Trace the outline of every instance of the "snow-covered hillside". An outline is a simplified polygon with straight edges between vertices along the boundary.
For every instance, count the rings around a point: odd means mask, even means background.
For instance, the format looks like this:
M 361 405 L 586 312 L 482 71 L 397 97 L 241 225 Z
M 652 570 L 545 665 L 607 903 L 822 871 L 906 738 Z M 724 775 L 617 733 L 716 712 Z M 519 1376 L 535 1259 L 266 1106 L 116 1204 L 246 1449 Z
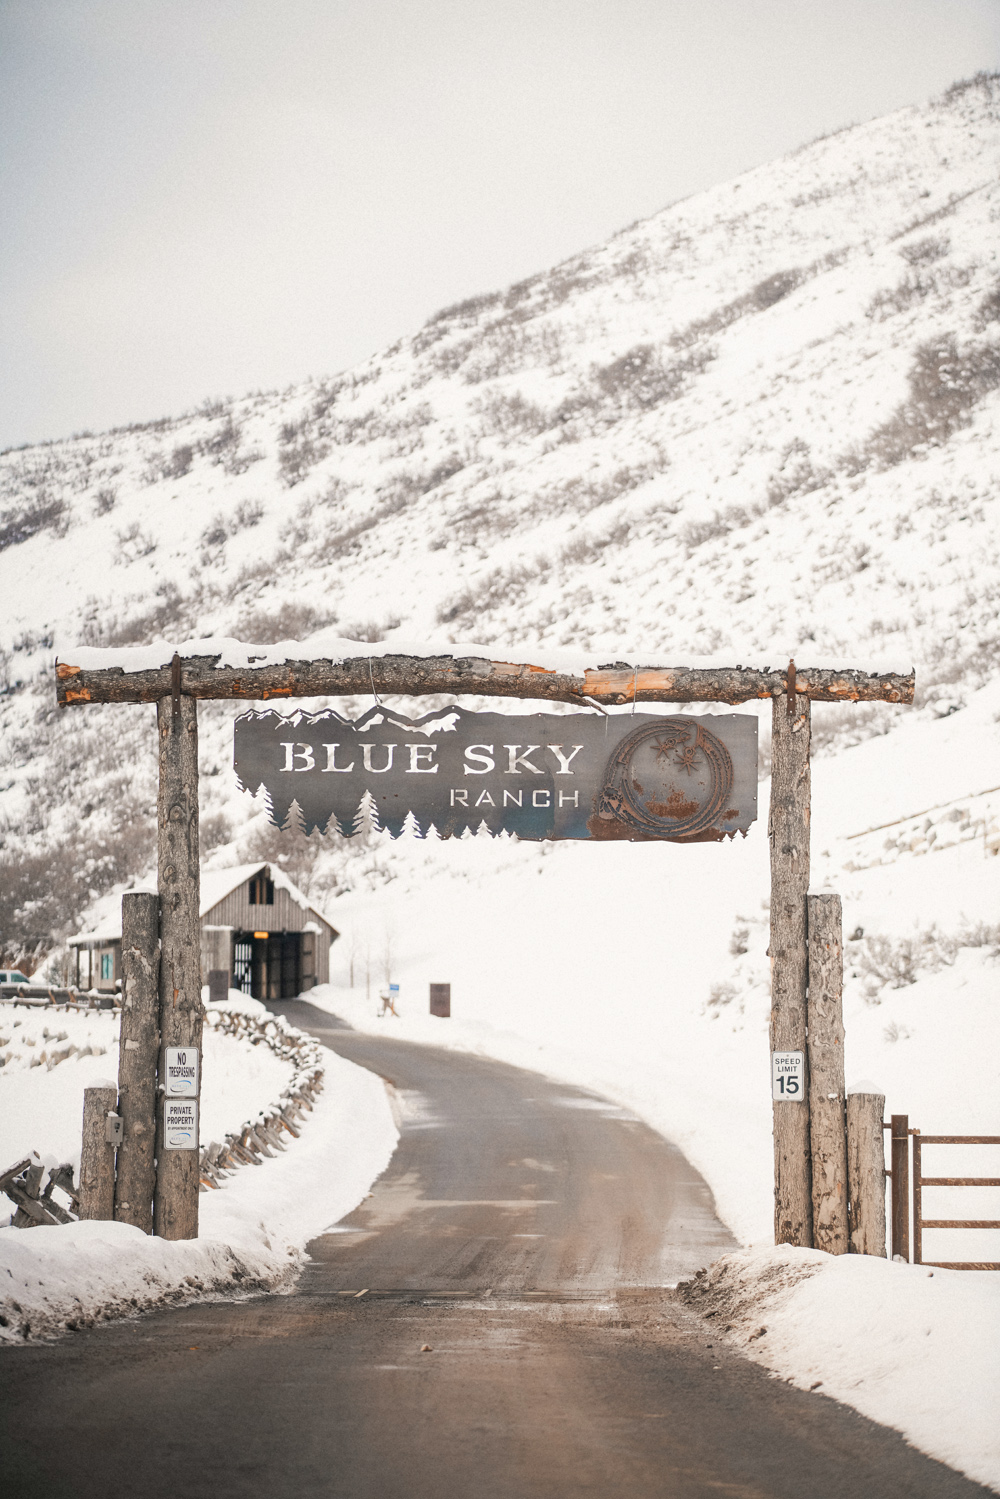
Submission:
M 502 647 L 574 645 L 615 658 L 682 662 L 687 655 L 724 652 L 735 662 L 915 662 L 919 718 L 949 712 L 996 674 L 1000 563 L 996 503 L 1000 290 L 997 262 L 1000 79 L 982 77 L 929 104 L 842 132 L 682 203 L 531 280 L 450 308 L 357 370 L 283 391 L 209 403 L 181 418 L 14 451 L 0 457 L 2 935 L 14 952 L 78 921 L 92 897 L 149 868 L 153 782 L 151 709 L 54 710 L 52 658 L 76 643 L 115 644 L 223 633 L 262 643 L 331 624 L 351 638 L 475 639 Z M 229 705 L 202 709 L 204 844 L 233 854 L 278 850 L 232 785 Z M 392 871 L 387 855 L 371 844 L 358 854 L 295 846 L 296 875 L 322 892 Z M 816 710 L 818 751 L 891 730 L 911 711 L 878 706 Z M 956 764 L 931 800 L 970 790 Z
M 225 635 L 263 646 L 327 629 L 357 641 L 477 641 L 516 661 L 559 646 L 609 660 L 677 665 L 708 653 L 734 664 L 916 666 L 917 704 L 814 707 L 813 888 L 844 897 L 847 1081 L 876 1087 L 923 1132 L 1000 1132 L 1000 630 L 1000 263 L 1000 77 L 979 77 L 932 102 L 835 135 L 685 202 L 522 284 L 454 306 L 359 369 L 286 390 L 211 402 L 180 418 L 0 455 L 0 960 L 60 959 L 58 937 L 151 868 L 155 795 L 154 711 L 148 707 L 55 709 L 53 660 L 81 643 L 112 646 Z M 274 858 L 329 911 L 341 933 L 328 986 L 311 997 L 359 1025 L 485 1052 L 593 1087 L 661 1128 L 706 1176 L 723 1216 L 743 1243 L 766 1242 L 772 1229 L 765 820 L 728 845 L 517 844 L 507 839 L 320 838 L 276 830 L 234 784 L 231 703 L 201 705 L 203 848 L 208 864 Z M 990 1483 L 1000 1471 L 984 1445 L 990 1413 L 984 1403 L 958 1438 L 938 1396 L 961 1367 L 975 1390 L 990 1389 L 989 1349 L 972 1365 L 961 1318 L 987 1315 L 996 1278 L 934 1271 L 934 1317 L 922 1271 L 838 1260 L 822 1346 L 802 1353 L 792 1334 L 804 1305 L 811 1340 L 822 1295 L 799 1287 L 754 1355 L 810 1387 L 817 1382 Z M 929 1230 L 927 1259 L 1000 1259 L 1000 1233 Z M 1000 1218 L 997 1190 L 929 1188 L 927 1215 Z M 997 1175 L 1000 1150 L 927 1148 L 926 1170 Z M 452 982 L 453 1020 L 427 1016 L 429 981 Z M 400 1018 L 376 1019 L 376 991 L 390 977 L 401 983 Z M 890 1308 L 874 1339 L 867 1307 L 877 1293 Z M 914 1405 L 914 1363 L 935 1416 Z M 842 1301 L 862 1287 L 850 1333 Z

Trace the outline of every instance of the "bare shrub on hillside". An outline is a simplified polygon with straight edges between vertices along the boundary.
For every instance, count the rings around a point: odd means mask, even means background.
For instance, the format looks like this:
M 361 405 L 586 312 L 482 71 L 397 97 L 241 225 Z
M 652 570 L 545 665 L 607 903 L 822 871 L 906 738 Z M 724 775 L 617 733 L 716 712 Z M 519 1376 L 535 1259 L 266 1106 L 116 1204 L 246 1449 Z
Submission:
M 70 516 L 69 508 L 65 500 L 42 490 L 30 499 L 0 512 L 0 551 L 22 543 L 43 532 L 50 531 L 57 536 L 64 535 L 68 527 Z
M 969 92 L 980 91 L 990 103 L 996 101 L 1000 92 L 1000 73 L 981 70 L 968 78 L 957 81 L 944 90 L 943 100 L 950 102 Z
M 918 271 L 905 276 L 896 286 L 877 291 L 865 309 L 865 316 L 875 321 L 880 321 L 904 311 L 937 291 L 938 282 L 934 272 Z
M 182 635 L 188 631 L 197 609 L 198 594 L 186 601 L 175 584 L 165 581 L 156 588 L 157 602 L 152 607 L 122 618 L 110 613 L 94 598 L 88 599 L 80 632 L 80 643 L 94 646 L 111 647 L 147 643 L 171 634 Z
M 16 692 L 23 686 L 23 682 L 15 674 L 13 668 L 13 653 L 0 647 L 0 697 L 10 696 Z
M 514 564 L 507 567 L 496 568 L 442 604 L 437 612 L 437 623 L 452 624 L 458 629 L 472 631 L 484 614 L 523 595 L 527 584 L 538 576 L 540 564 L 533 568 L 523 564 Z
M 513 433 L 527 433 L 536 435 L 551 426 L 551 419 L 543 409 L 517 392 L 508 393 L 494 391 L 473 403 L 471 410 L 482 418 L 480 430 L 483 436 L 506 435 Z
M 206 397 L 195 409 L 195 414 L 208 420 L 218 420 L 229 415 L 232 404 L 232 398 L 212 397 Z
M 855 450 L 844 459 L 849 472 L 858 472 L 873 463 L 882 468 L 890 467 L 929 447 L 939 446 L 970 421 L 975 404 L 1000 386 L 1000 345 L 992 343 L 970 343 L 961 348 L 953 334 L 947 334 L 918 346 L 908 377 L 909 395 L 884 425 L 876 428 L 861 448 Z
M 754 286 L 750 294 L 753 306 L 759 310 L 765 310 L 790 295 L 806 278 L 809 272 L 796 268 L 777 272 L 765 278 Z
M 982 190 L 982 184 L 960 193 L 953 193 L 943 205 L 916 218 L 907 224 L 890 238 L 894 240 L 902 239 L 919 229 L 927 227 L 953 215 L 959 204 Z M 926 192 L 923 196 L 929 196 Z
M 921 268 L 918 262 L 918 267 L 907 275 L 894 287 L 878 291 L 866 308 L 865 315 L 875 321 L 882 321 L 889 317 L 902 312 L 931 296 L 948 290 L 968 285 L 975 273 L 975 266 L 946 266 L 931 270 Z
M 539 495 L 536 505 L 532 509 L 532 515 L 541 518 L 569 512 L 580 516 L 611 503 L 641 486 L 668 468 L 669 460 L 663 453 L 657 453 L 656 457 L 629 465 L 622 465 L 612 473 L 601 478 L 577 476 L 552 486 Z M 676 507 L 657 506 L 659 512 L 676 513 Z
M 115 506 L 117 499 L 117 492 L 114 487 L 108 486 L 96 490 L 94 498 L 94 515 L 99 517 L 109 513 Z
M 691 322 L 671 335 L 670 342 L 674 348 L 689 348 L 722 331 L 747 315 L 766 310 L 792 293 L 800 285 L 818 271 L 837 263 L 840 252 L 835 252 L 807 268 L 793 268 L 776 272 L 760 281 L 746 293 L 720 306 L 715 312 Z
M 1000 322 L 1000 284 L 986 295 L 977 309 L 975 317 L 975 326 L 981 331 L 993 323 Z
M 929 264 L 946 256 L 950 250 L 950 239 L 948 235 L 929 236 L 917 241 L 899 247 L 899 255 L 912 267 Z
M 312 418 L 321 425 L 333 410 L 347 383 L 344 379 L 337 379 L 321 383 L 314 399 L 312 409 Z
M 428 370 L 432 373 L 440 374 L 447 377 L 456 373 L 479 345 L 478 337 L 471 336 L 438 343 L 425 362 Z M 427 346 L 422 340 L 420 348 L 414 347 L 414 353 L 416 357 L 426 351 Z M 443 339 L 446 330 L 442 329 L 430 343 L 437 343 L 438 338 Z
M 132 790 L 130 777 L 123 777 L 109 791 L 110 810 L 95 817 L 87 806 L 72 822 L 68 836 L 45 848 L 36 836 L 33 848 L 0 847 L 0 963 L 38 965 L 66 934 L 78 927 L 86 906 L 119 883 L 132 881 L 146 872 L 155 854 L 155 805 L 147 805 Z M 46 807 L 31 806 L 26 824 L 47 823 Z M 53 788 L 48 784 L 43 795 L 47 802 Z
M 194 457 L 194 447 L 190 444 L 181 444 L 174 447 L 170 455 L 161 461 L 159 465 L 159 475 L 161 479 L 178 479 L 185 476 L 190 472 Z
M 322 902 L 357 888 L 376 888 L 393 878 L 392 862 L 382 856 L 380 836 L 366 824 L 349 839 L 335 831 L 305 835 L 297 808 L 294 804 L 286 828 L 280 830 L 269 823 L 257 823 L 240 842 L 240 862 L 266 861 L 277 865 L 312 900 L 322 907 Z
M 176 427 L 182 418 L 162 417 L 141 422 L 133 422 L 110 428 L 105 435 L 110 436 L 133 435 L 139 433 L 152 432 L 163 433 Z
M 878 1004 L 883 988 L 901 989 L 917 982 L 922 973 L 931 973 L 953 965 L 960 950 L 964 948 L 991 948 L 990 957 L 1000 956 L 1000 924 L 978 922 L 951 933 L 943 933 L 934 925 L 919 934 L 897 938 L 875 935 L 864 938 L 863 946 L 854 954 L 852 967 L 865 979 L 864 993 L 868 1004 Z
M 795 496 L 812 492 L 825 486 L 833 476 L 833 470 L 814 466 L 809 445 L 796 437 L 782 451 L 779 466 L 769 481 L 766 492 L 768 509 L 775 507 Z
M 290 489 L 306 478 L 311 469 L 324 459 L 329 451 L 329 445 L 304 432 L 300 425 L 285 424 L 279 431 L 278 471 L 282 482 Z
M 333 508 L 343 505 L 357 485 L 349 483 L 341 478 L 335 476 L 330 478 L 325 487 L 315 498 L 315 503 L 325 508 Z
M 622 518 L 604 531 L 596 534 L 580 535 L 574 538 L 563 547 L 558 555 L 557 562 L 563 566 L 580 566 L 599 559 L 609 547 L 627 545 L 632 531 L 631 523 L 627 518 Z
M 261 450 L 242 447 L 243 428 L 234 419 L 231 412 L 227 410 L 217 426 L 197 444 L 197 451 L 214 464 L 219 465 L 230 475 L 239 475 L 264 456 Z M 175 449 L 175 453 L 184 451 Z
M 885 703 L 829 704 L 815 703 L 813 707 L 810 744 L 812 754 L 816 757 L 831 756 L 862 743 L 871 738 L 887 735 L 897 727 L 909 710 Z
M 497 540 L 511 535 L 519 529 L 524 517 L 512 499 L 497 489 L 467 503 L 461 511 L 449 517 L 447 532 L 430 545 L 430 550 L 439 550 L 451 541 L 461 546 L 477 546 L 482 549 Z
M 157 548 L 157 541 L 151 534 L 143 530 L 137 521 L 116 533 L 117 550 L 113 560 L 116 565 L 130 565 L 151 555 Z
M 483 313 L 495 309 L 503 303 L 504 294 L 500 292 L 492 292 L 471 297 L 445 307 L 432 315 L 427 321 L 421 334 L 433 329 L 443 333 L 450 330 L 441 327 L 445 324 L 467 327 L 476 324 Z M 414 340 L 414 352 L 423 352 L 415 347 L 418 340 Z
M 362 518 L 338 531 L 328 532 L 316 531 L 312 541 L 311 558 L 318 565 L 328 564 L 358 550 L 363 536 L 375 529 L 384 521 L 406 509 L 415 496 L 405 491 L 396 493 L 366 513 Z M 292 554 L 288 553 L 288 560 L 293 560 Z
M 61 848 L 34 854 L 5 850 L 0 853 L 0 965 L 21 968 L 31 974 L 55 946 L 58 932 L 65 931 L 72 922 L 75 905 L 75 874 L 72 861 L 65 857 L 67 851 Z
M 953 963 L 957 946 L 953 941 L 941 938 L 935 927 L 918 935 L 895 939 L 878 935 L 868 937 L 854 959 L 854 966 L 865 979 L 865 996 L 869 1003 L 877 1003 L 880 991 L 887 985 L 893 989 L 899 989 L 916 983 L 921 971 L 934 971 Z
M 679 540 L 690 552 L 710 541 L 719 539 L 729 534 L 733 528 L 726 514 L 716 511 L 711 517 L 701 520 L 696 520 L 685 523 L 680 529 Z
M 451 322 L 459 322 L 466 325 L 477 322 L 483 312 L 496 308 L 503 300 L 503 294 L 498 292 L 490 292 L 465 299 L 444 309 L 429 319 L 429 325 L 445 319 Z
M 740 987 L 731 981 L 721 980 L 714 983 L 710 986 L 709 997 L 704 1006 L 705 1013 L 711 1017 L 718 1017 L 740 994 Z
M 29 654 L 51 651 L 54 645 L 54 637 L 51 631 L 36 633 L 32 631 L 25 631 L 16 637 L 13 642 L 12 648 L 15 653 L 23 652 Z
M 257 606 L 243 613 L 236 627 L 239 638 L 253 644 L 270 645 L 282 641 L 303 639 L 330 624 L 334 617 L 331 613 L 318 611 L 312 605 L 291 601 L 286 601 L 270 611 Z
M 344 626 L 344 638 L 350 640 L 366 643 L 375 643 L 383 641 L 389 633 L 398 628 L 401 622 L 399 617 L 395 615 L 389 615 L 378 621 L 372 619 L 362 622 L 349 623 Z
M 244 500 L 240 502 L 233 513 L 218 512 L 203 531 L 199 540 L 202 554 L 202 564 L 206 566 L 221 559 L 221 554 L 228 540 L 243 531 L 255 527 L 264 516 L 264 505 L 259 501 Z
M 955 639 L 928 641 L 923 648 L 924 661 L 917 679 L 914 704 L 918 708 L 930 705 L 943 698 L 954 700 L 959 694 L 956 689 L 974 691 L 994 681 L 1000 673 L 1000 630 L 995 625 L 991 630 L 983 632 L 979 639 L 965 644 L 957 651 Z M 1000 618 L 1000 590 L 994 585 L 982 591 L 980 597 L 988 610 L 992 607 L 994 619 Z
M 202 560 L 203 564 L 208 560 L 204 554 L 208 552 L 217 552 L 224 548 L 229 536 L 228 519 L 223 513 L 218 513 L 201 533 L 200 542 L 203 554 Z
M 466 467 L 466 459 L 457 453 L 453 452 L 446 455 L 429 470 L 419 473 L 402 472 L 393 476 L 386 487 L 394 497 L 408 499 L 424 495 L 446 483 Z
M 643 409 L 676 399 L 683 394 L 693 378 L 702 372 L 715 356 L 715 350 L 709 347 L 691 351 L 683 357 L 664 362 L 660 353 L 651 344 L 639 344 L 606 366 L 595 368 L 592 373 L 595 383 L 602 394 L 622 404 Z
M 392 446 L 391 457 L 409 457 L 423 446 L 424 432 L 434 421 L 434 413 L 427 401 L 403 406 L 396 414 L 385 417 L 378 435 L 387 440 Z
M 559 330 L 548 323 L 538 325 L 526 324 L 520 314 L 509 314 L 487 326 L 478 337 L 468 340 L 461 362 L 463 380 L 469 384 L 476 384 L 533 367 L 556 370 L 562 361 L 562 336 Z
M 231 843 L 234 833 L 233 825 L 224 812 L 216 812 L 199 817 L 199 847 L 202 857 L 214 849 Z
M 61 489 L 87 487 L 79 482 L 79 466 L 83 461 L 85 474 L 90 469 L 79 449 L 71 448 L 68 452 L 60 450 L 62 445 L 45 443 L 26 450 L 23 457 L 14 457 L 9 463 L 0 464 L 0 494 L 11 499 L 14 505 L 22 509 L 47 502 Z

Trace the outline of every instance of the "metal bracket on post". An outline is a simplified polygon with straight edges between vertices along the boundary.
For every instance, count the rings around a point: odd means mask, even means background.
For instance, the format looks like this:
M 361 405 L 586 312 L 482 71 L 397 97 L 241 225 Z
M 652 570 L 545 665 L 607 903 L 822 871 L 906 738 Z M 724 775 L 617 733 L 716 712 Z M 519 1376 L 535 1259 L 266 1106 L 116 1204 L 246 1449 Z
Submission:
M 175 730 L 181 715 L 181 662 L 179 654 L 175 651 L 171 664 L 171 681 L 172 715 Z
M 908 1115 L 891 1115 L 891 1253 L 893 1260 L 910 1261 L 910 1235 L 909 1136 Z

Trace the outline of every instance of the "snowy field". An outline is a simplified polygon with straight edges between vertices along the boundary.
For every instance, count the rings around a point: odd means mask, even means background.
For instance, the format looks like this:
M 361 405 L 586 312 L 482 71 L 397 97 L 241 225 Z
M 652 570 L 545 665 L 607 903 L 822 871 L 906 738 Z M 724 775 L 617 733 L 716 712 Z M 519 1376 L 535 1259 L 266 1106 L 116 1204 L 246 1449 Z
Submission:
M 324 1088 L 284 1153 L 238 1170 L 217 1190 L 199 1196 L 200 1238 L 187 1242 L 168 1242 L 121 1223 L 93 1222 L 30 1229 L 0 1228 L 0 1341 L 16 1344 L 134 1312 L 203 1296 L 289 1289 L 302 1263 L 304 1245 L 355 1207 L 387 1164 L 398 1137 L 385 1087 L 374 1075 L 326 1052 Z M 109 1012 L 78 1015 L 3 1005 L 1 1011 L 0 1129 L 6 1166 L 34 1149 L 48 1165 L 71 1160 L 78 1178 L 83 1088 L 117 1076 L 117 1016 Z M 222 1138 L 272 1106 L 292 1077 L 292 1066 L 264 1048 L 205 1028 L 202 1106 L 203 1143 Z M 34 1057 L 75 1043 L 97 1053 L 31 1066 Z M 44 1039 L 44 1030 L 67 1039 Z M 264 1013 L 251 1000 L 243 1006 Z

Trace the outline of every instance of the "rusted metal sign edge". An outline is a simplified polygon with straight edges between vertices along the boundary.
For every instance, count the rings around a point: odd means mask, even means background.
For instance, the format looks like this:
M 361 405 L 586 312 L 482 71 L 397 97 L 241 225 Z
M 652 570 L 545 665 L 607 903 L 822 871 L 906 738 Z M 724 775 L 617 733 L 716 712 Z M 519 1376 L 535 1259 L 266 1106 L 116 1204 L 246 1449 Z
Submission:
M 315 828 L 349 837 L 361 830 L 368 814 L 395 838 L 407 828 L 419 837 L 433 829 L 443 839 L 481 830 L 535 841 L 560 839 L 703 842 L 746 834 L 757 813 L 757 718 L 749 714 L 628 715 L 473 712 L 454 704 L 414 721 L 382 703 L 352 722 L 331 710 L 314 714 L 250 710 L 235 719 L 234 766 L 242 789 L 265 793 L 272 821 L 284 828 L 293 817 L 307 834 Z
M 94 703 L 153 702 L 178 690 L 192 698 L 249 700 L 377 693 L 408 696 L 435 693 L 530 698 L 587 705 L 588 701 L 611 705 L 650 702 L 718 702 L 732 705 L 781 695 L 793 681 L 795 693 L 817 701 L 884 701 L 908 705 L 913 702 L 915 674 L 807 667 L 781 668 L 694 668 L 612 662 L 575 674 L 535 665 L 469 656 L 365 655 L 359 646 L 358 656 L 343 660 L 315 659 L 220 667 L 221 655 L 191 656 L 180 661 L 179 678 L 169 663 L 148 670 L 126 671 L 119 664 L 104 668 L 75 666 L 71 658 L 56 662 L 57 701 L 63 707 Z

